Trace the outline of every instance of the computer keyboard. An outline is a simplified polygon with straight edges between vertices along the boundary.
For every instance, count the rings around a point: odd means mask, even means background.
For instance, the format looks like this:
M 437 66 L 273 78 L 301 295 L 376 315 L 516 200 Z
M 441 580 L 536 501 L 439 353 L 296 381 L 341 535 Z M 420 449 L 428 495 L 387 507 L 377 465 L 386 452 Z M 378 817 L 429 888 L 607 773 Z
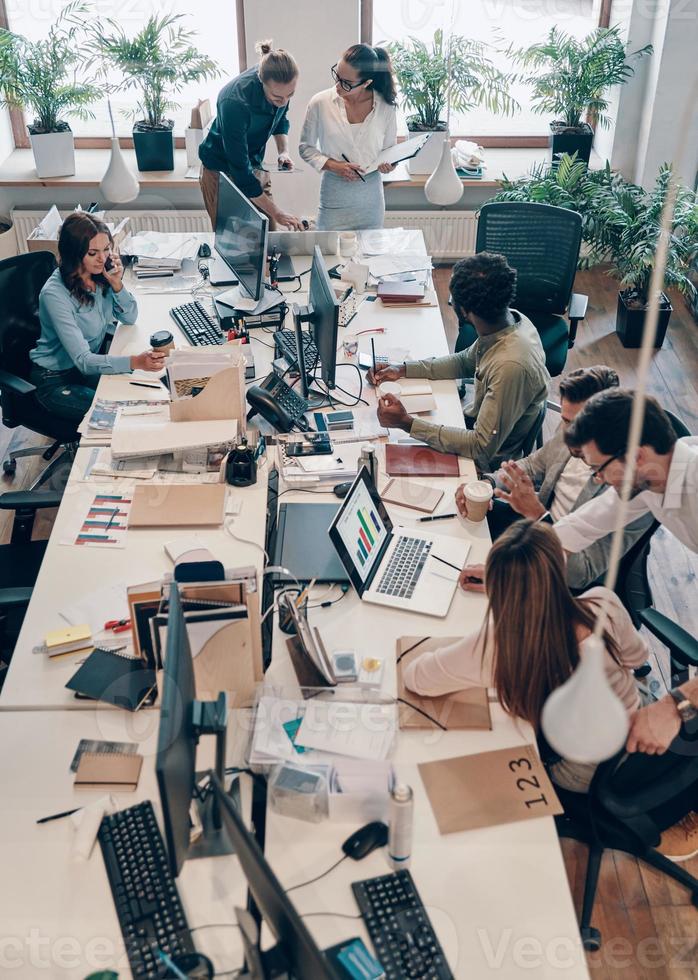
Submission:
M 98 836 L 133 977 L 151 980 L 163 976 L 163 966 L 156 954 L 157 948 L 172 956 L 196 952 L 175 883 L 170 871 L 163 839 L 150 800 L 138 804 L 103 818 Z
M 200 300 L 170 308 L 170 314 L 172 318 L 182 331 L 189 342 L 192 346 L 222 345 L 226 339 L 216 319 L 206 311 Z
M 279 330 L 273 336 L 278 354 L 286 359 L 289 364 L 295 364 L 297 360 L 297 350 L 295 333 L 289 330 Z M 303 339 L 303 347 L 306 370 L 313 370 L 319 359 L 319 353 L 315 344 L 309 333 L 305 331 L 302 333 Z
M 376 956 L 384 970 L 387 980 L 402 980 L 406 978 L 433 978 L 437 980 L 452 980 L 452 975 L 409 870 L 400 870 L 395 873 L 352 883 L 353 892 L 373 945 Z
M 395 548 L 379 582 L 377 589 L 378 593 L 406 599 L 411 598 L 430 551 L 432 542 L 424 539 L 404 536 L 399 536 Z

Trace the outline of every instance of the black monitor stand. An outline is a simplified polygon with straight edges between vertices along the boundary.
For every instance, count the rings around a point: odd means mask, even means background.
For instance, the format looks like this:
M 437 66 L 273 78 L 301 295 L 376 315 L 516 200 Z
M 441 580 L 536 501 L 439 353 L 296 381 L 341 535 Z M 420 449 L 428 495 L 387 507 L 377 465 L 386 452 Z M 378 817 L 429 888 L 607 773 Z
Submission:
M 198 785 L 211 770 L 207 769 L 196 773 L 195 804 L 203 833 L 195 840 L 190 842 L 186 860 L 235 854 L 235 850 L 221 818 L 220 806 L 210 786 L 206 784 L 201 787 Z M 228 700 L 225 692 L 220 692 L 216 701 L 201 701 L 197 700 L 192 703 L 191 730 L 197 742 L 201 736 L 212 735 L 216 737 L 215 772 L 221 782 L 225 782 L 225 765 Z M 241 804 L 240 800 L 239 779 L 236 778 L 229 792 L 239 810 Z
M 305 351 L 303 343 L 302 323 L 310 323 L 312 316 L 312 307 L 294 304 L 292 312 L 297 355 L 296 361 L 299 373 L 300 393 L 309 403 L 309 408 L 317 408 L 325 402 L 326 397 L 322 392 L 311 390 L 310 385 L 314 378 L 308 374 L 305 362 Z

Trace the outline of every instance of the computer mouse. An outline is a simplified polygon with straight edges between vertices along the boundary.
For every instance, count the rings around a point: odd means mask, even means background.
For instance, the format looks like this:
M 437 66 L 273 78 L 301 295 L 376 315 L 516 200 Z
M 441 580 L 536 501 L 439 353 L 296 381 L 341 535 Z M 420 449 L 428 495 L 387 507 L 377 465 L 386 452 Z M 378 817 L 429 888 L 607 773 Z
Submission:
M 333 491 L 334 495 L 342 500 L 347 495 L 352 485 L 352 481 L 340 483 L 334 486 Z
M 388 840 L 388 827 L 384 822 L 375 821 L 365 825 L 349 837 L 342 845 L 343 852 L 349 857 L 357 861 L 362 859 L 376 849 L 385 846 Z
M 211 250 L 209 245 L 205 242 L 200 245 L 198 252 L 198 258 L 209 258 L 211 255 Z

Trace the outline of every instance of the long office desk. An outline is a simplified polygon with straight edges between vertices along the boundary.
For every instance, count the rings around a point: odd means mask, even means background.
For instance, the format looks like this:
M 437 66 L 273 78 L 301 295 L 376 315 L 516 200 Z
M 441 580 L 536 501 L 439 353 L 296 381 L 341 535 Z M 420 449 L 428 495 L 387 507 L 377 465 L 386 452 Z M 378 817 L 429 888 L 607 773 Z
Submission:
M 95 485 L 81 482 L 89 450 L 79 450 L 0 701 L 0 730 L 22 753 L 0 767 L 5 798 L 10 800 L 8 833 L 1 835 L 8 852 L 0 920 L 8 924 L 5 933 L 26 948 L 33 927 L 51 936 L 109 937 L 114 963 L 122 944 L 100 855 L 94 852 L 89 865 L 74 869 L 70 855 L 68 826 L 33 826 L 36 816 L 69 808 L 76 792 L 66 768 L 81 736 L 139 741 L 146 756 L 138 792 L 120 797 L 120 806 L 148 797 L 160 808 L 152 770 L 158 708 L 133 714 L 75 699 L 63 686 L 75 669 L 74 657 L 52 662 L 31 652 L 47 630 L 61 625 L 59 611 L 77 596 L 107 583 L 143 583 L 172 569 L 162 547 L 167 540 L 191 537 L 192 528 L 130 531 L 123 551 L 85 550 L 60 544 L 61 532 L 94 492 Z M 395 758 L 397 773 L 415 788 L 416 824 L 412 871 L 456 977 L 479 977 L 485 974 L 588 977 L 554 825 L 549 818 L 441 837 L 416 768 L 417 762 L 529 743 L 531 731 L 493 706 L 493 732 L 400 733 Z M 485 598 L 457 591 L 446 619 L 438 619 L 361 603 L 352 590 L 335 607 L 312 610 L 312 624 L 318 626 L 329 649 L 348 646 L 387 659 L 383 690 L 395 694 L 395 642 L 401 635 L 459 635 L 483 622 Z M 356 827 L 339 823 L 309 824 L 268 813 L 267 854 L 281 882 L 289 886 L 317 875 L 337 859 L 341 843 Z M 364 302 L 346 334 L 381 326 L 385 328 L 376 350 L 404 349 L 414 358 L 448 353 L 439 309 L 387 310 L 371 300 Z M 262 570 L 268 474 L 273 457 L 261 469 L 256 486 L 230 491 L 242 504 L 231 528 L 246 544 L 221 529 L 197 529 L 196 536 L 228 567 L 253 564 Z M 228 888 L 238 894 L 241 875 L 224 874 L 222 862 L 187 862 L 182 874 L 181 889 L 191 926 L 233 920 Z M 300 912 L 356 913 L 348 883 L 388 871 L 383 852 L 377 852 L 357 865 L 346 862 L 323 881 L 293 894 Z M 174 326 L 167 311 L 189 297 L 151 294 L 135 288 L 140 303 L 138 324 L 118 329 L 112 352 L 144 350 L 153 329 Z M 472 546 L 468 561 L 484 561 L 490 544 L 486 524 L 472 525 L 459 518 L 434 525 L 434 531 L 462 536 Z M 199 949 L 216 952 L 216 969 L 229 969 L 241 960 L 235 940 L 213 929 L 194 935 Z M 308 924 L 322 946 L 364 932 L 362 923 L 324 916 L 307 918 Z M 277 689 L 292 690 L 296 685 L 282 633 L 276 627 L 268 679 Z M 454 382 L 434 383 L 439 422 L 462 425 L 462 413 Z M 120 399 L 148 396 L 147 389 L 132 388 L 124 378 L 101 378 L 99 396 Z M 252 335 L 258 376 L 270 362 L 269 335 Z M 354 409 L 358 425 L 375 419 L 375 392 L 363 388 L 369 406 Z M 85 976 L 84 958 L 79 965 L 36 971 L 36 975 Z M 446 492 L 439 510 L 448 510 L 458 479 L 432 481 Z M 337 384 L 356 391 L 356 370 L 338 368 Z M 388 506 L 394 523 L 414 524 L 415 512 Z M 20 849 L 37 857 L 31 875 L 22 876 Z M 309 494 L 289 491 L 283 500 L 309 502 Z M 473 475 L 472 463 L 462 460 L 461 480 Z M 318 502 L 337 502 L 331 493 L 317 493 Z M 52 882 L 39 901 L 42 874 Z M 297 270 L 307 269 L 311 260 L 299 257 Z M 370 337 L 362 336 L 361 350 L 370 351 Z

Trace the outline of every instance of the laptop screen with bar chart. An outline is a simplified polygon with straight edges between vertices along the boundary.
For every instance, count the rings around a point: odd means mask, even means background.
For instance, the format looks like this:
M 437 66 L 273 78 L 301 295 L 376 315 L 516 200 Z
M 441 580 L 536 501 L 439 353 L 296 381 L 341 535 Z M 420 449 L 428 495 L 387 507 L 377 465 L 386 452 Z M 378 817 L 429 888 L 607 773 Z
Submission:
M 361 591 L 355 579 L 357 576 L 362 586 L 370 580 L 371 574 L 379 562 L 388 544 L 392 525 L 384 506 L 365 470 L 361 470 L 351 490 L 333 523 L 331 537 L 337 536 L 341 542 L 341 557 L 357 590 Z M 347 565 L 344 555 L 348 558 L 355 571 L 353 575 Z M 335 547 L 339 543 L 335 540 Z

